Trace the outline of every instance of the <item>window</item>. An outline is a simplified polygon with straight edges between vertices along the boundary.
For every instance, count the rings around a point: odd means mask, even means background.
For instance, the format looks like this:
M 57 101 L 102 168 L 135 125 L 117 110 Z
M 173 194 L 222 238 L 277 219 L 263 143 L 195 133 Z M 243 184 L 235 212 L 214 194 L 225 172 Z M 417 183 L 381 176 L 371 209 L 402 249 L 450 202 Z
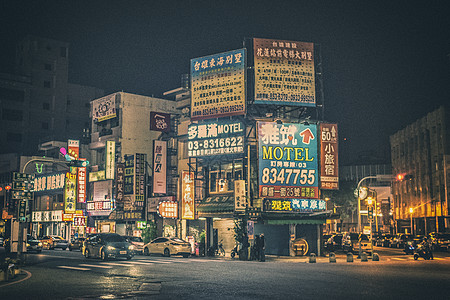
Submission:
M 22 135 L 17 133 L 8 132 L 7 135 L 7 141 L 10 142 L 21 142 L 22 140 Z
M 234 180 L 243 179 L 243 164 L 241 158 L 232 162 L 215 164 L 210 166 L 209 179 L 209 189 L 210 193 L 228 193 L 234 191 Z
M 14 121 L 22 121 L 23 119 L 23 111 L 19 110 L 5 109 L 3 109 L 2 114 L 2 118 L 3 120 Z
M 49 81 L 44 81 L 44 87 L 47 88 L 51 88 L 51 82 Z
M 47 70 L 51 71 L 52 69 L 52 68 L 51 64 L 44 64 L 44 69 Z
M 50 104 L 48 103 L 43 103 L 43 109 L 46 110 L 50 110 Z

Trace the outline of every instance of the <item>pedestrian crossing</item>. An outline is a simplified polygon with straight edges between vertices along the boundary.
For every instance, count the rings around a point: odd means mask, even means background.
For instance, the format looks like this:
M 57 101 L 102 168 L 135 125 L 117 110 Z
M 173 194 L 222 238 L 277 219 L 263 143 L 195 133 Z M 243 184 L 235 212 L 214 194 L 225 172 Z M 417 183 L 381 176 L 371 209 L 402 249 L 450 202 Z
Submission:
M 69 269 L 81 271 L 90 271 L 94 269 L 111 269 L 115 267 L 122 267 L 145 266 L 161 265 L 180 264 L 187 264 L 195 262 L 205 262 L 205 260 L 192 259 L 188 259 L 160 260 L 141 259 L 137 260 L 117 261 L 102 261 L 97 263 L 81 263 L 75 266 L 60 265 L 56 268 L 65 269 Z

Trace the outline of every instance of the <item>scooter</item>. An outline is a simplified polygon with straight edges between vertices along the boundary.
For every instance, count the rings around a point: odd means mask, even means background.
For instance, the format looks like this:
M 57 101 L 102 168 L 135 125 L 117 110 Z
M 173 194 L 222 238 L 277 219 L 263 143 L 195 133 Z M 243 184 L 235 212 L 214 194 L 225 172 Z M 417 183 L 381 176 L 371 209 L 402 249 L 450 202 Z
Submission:
M 238 253 L 238 244 L 234 245 L 236 246 L 231 250 L 231 258 L 234 258 Z
M 416 246 L 413 242 L 409 241 L 405 244 L 405 247 L 403 251 L 408 255 L 409 254 L 414 254 L 415 250 L 416 250 Z
M 431 251 L 430 250 L 425 248 L 423 245 L 419 244 L 417 247 L 415 252 L 414 253 L 414 260 L 418 260 L 419 257 L 421 257 L 425 259 L 426 260 L 433 260 L 433 256 Z

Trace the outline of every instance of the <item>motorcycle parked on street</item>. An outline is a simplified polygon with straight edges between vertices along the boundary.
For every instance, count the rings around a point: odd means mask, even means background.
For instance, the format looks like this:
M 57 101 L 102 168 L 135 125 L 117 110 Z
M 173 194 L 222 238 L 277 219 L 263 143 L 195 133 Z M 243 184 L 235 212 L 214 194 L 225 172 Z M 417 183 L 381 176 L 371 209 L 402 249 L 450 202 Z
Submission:
M 419 244 L 416 249 L 414 253 L 414 260 L 418 260 L 419 257 L 421 257 L 425 259 L 426 260 L 433 260 L 433 255 L 430 249 L 429 249 L 422 244 Z

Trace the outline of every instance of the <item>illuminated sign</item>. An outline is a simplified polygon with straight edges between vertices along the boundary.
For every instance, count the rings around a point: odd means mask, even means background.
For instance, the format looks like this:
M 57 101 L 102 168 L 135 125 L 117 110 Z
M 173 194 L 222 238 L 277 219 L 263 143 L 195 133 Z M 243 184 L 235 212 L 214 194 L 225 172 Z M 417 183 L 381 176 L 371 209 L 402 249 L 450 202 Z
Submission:
M 134 155 L 125 155 L 124 158 L 125 169 L 124 170 L 124 195 L 130 195 L 134 194 Z
M 272 122 L 257 122 L 258 132 L 259 170 L 259 195 L 263 198 L 318 198 L 318 165 L 317 150 L 316 125 L 308 125 L 287 123 L 283 124 L 279 124 Z
M 150 130 L 157 131 L 165 132 L 169 132 L 170 130 L 170 114 L 166 113 L 157 112 L 151 111 L 150 114 Z
M 86 183 L 87 185 L 86 178 L 86 167 L 78 167 L 77 169 L 78 177 L 77 175 L 78 197 L 78 203 L 85 203 L 86 201 Z
M 153 155 L 153 193 L 157 193 L 164 194 L 167 192 L 166 190 L 167 182 L 166 184 L 167 178 L 166 170 L 167 168 L 167 142 L 165 141 L 154 140 Z
M 316 106 L 315 85 L 314 56 L 314 45 L 311 43 L 298 42 L 281 40 L 261 39 L 254 38 L 254 45 L 255 95 L 255 104 L 270 104 L 300 106 Z
M 72 160 L 78 160 L 79 156 L 79 144 L 80 144 L 79 140 L 70 140 L 69 138 L 68 143 L 68 149 L 67 153 L 71 159 Z
M 32 222 L 59 222 L 64 221 L 64 217 L 63 219 L 64 214 L 62 210 L 57 210 L 53 211 L 33 211 L 32 214 Z
M 192 157 L 218 155 L 242 153 L 244 152 L 244 139 L 245 129 L 244 125 L 241 121 L 229 120 L 220 120 L 218 121 L 211 121 L 200 124 L 191 124 L 188 128 L 188 156 Z
M 135 187 L 134 194 L 135 202 L 135 206 L 141 208 L 139 209 L 143 209 L 144 205 L 145 195 L 145 173 L 146 154 L 142 154 L 136 153 L 135 156 Z
M 76 227 L 86 227 L 86 223 L 87 217 L 83 216 L 74 216 L 73 219 L 73 226 Z
M 158 208 L 158 214 L 160 217 L 167 218 L 178 218 L 178 202 L 172 201 L 163 201 L 159 203 Z
M 191 60 L 191 120 L 207 119 L 235 115 L 241 115 L 245 114 L 245 83 L 246 53 L 244 48 L 223 53 L 197 58 Z
M 114 203 L 112 197 L 111 198 L 112 192 L 112 180 L 108 180 L 104 181 L 100 181 L 91 183 L 91 191 L 93 191 L 91 194 L 91 200 L 86 202 L 86 211 L 92 216 L 102 216 L 109 215 L 114 208 Z
M 93 120 L 95 120 L 99 122 L 116 117 L 116 105 L 115 103 L 116 93 L 100 98 L 96 100 L 92 101 L 92 114 Z
M 326 204 L 325 200 L 313 199 L 265 199 L 263 207 L 264 211 L 275 212 L 285 212 L 297 213 L 301 212 L 305 213 L 312 212 L 322 211 L 326 210 Z
M 105 178 L 108 179 L 114 179 L 115 165 L 115 141 L 106 141 L 106 146 L 105 153 L 106 151 L 105 170 Z
M 321 189 L 330 189 L 335 190 L 339 189 L 338 159 L 338 137 L 337 124 L 329 124 L 322 123 L 320 126 L 321 150 Z
M 64 209 L 65 213 L 74 213 L 76 209 L 76 204 L 77 182 L 77 173 L 76 168 L 72 168 L 74 169 L 66 173 L 65 185 L 64 190 Z
M 194 191 L 194 172 L 182 171 L 182 193 L 181 206 L 182 204 L 181 215 L 182 219 L 191 219 L 191 220 L 195 218 L 195 214 Z
M 235 211 L 245 211 L 246 207 L 250 206 L 249 205 L 249 201 L 246 197 L 246 193 L 245 180 L 235 180 L 234 183 L 234 189 L 235 207 Z
M 90 172 L 89 175 L 89 182 L 93 182 L 106 180 L 106 175 L 105 170 L 100 170 L 102 171 Z
M 115 196 L 116 201 L 116 205 L 121 208 L 123 208 L 124 187 L 124 164 L 122 163 L 117 164 L 116 184 L 116 188 L 115 193 L 116 191 L 116 198 Z
M 48 174 L 41 176 L 36 176 L 34 180 L 34 192 L 37 192 L 39 195 L 43 192 L 55 191 L 59 191 L 63 189 L 64 188 L 65 180 L 65 173 L 55 173 L 53 174 Z
M 173 196 L 168 196 L 164 197 L 153 197 L 147 198 L 147 212 L 156 212 L 158 211 L 158 207 L 160 202 L 171 202 L 175 201 L 175 197 Z

